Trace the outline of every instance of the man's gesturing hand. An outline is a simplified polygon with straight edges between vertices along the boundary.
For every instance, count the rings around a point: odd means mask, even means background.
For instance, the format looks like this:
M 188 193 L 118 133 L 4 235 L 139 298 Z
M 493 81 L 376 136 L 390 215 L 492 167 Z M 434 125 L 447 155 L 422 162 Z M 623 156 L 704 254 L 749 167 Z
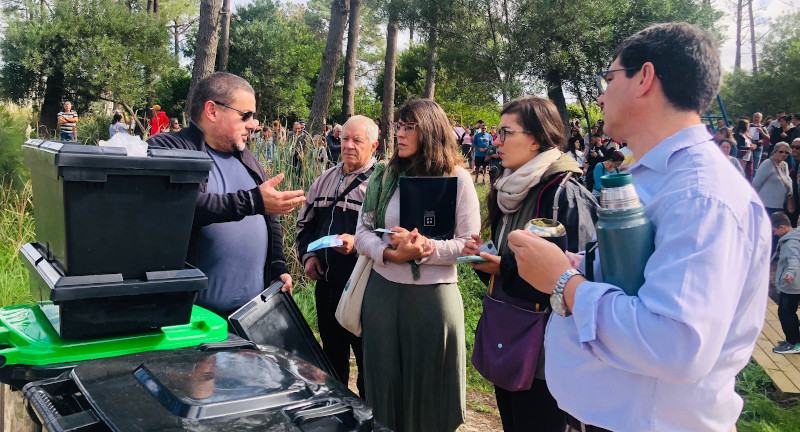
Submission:
M 266 214 L 288 214 L 298 205 L 305 201 L 305 197 L 302 190 L 286 191 L 281 192 L 274 188 L 284 179 L 284 174 L 281 173 L 269 179 L 258 187 L 262 197 Z

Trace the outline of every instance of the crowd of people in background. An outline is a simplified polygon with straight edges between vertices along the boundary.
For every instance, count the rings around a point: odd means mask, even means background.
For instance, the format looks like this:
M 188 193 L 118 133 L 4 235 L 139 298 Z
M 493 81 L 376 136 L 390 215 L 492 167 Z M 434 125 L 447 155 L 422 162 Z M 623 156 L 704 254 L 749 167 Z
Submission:
M 723 119 L 718 119 L 716 128 L 709 130 L 722 152 L 745 178 L 751 183 L 767 209 L 771 213 L 780 211 L 786 213 L 793 227 L 797 227 L 797 220 L 799 215 L 800 199 L 798 195 L 797 174 L 800 164 L 800 113 L 788 114 L 783 110 L 779 110 L 774 118 L 770 116 L 764 118 L 761 112 L 754 113 L 751 118 L 741 117 L 736 120 L 733 127 Z
M 577 175 L 581 184 L 585 186 L 599 199 L 601 187 L 600 177 L 607 174 L 625 172 L 635 161 L 632 151 L 627 147 L 627 143 L 617 141 L 603 133 L 604 121 L 600 119 L 592 125 L 588 134 L 583 133 L 579 119 L 572 119 L 569 123 L 570 134 L 563 151 L 577 163 L 581 170 Z M 502 165 L 497 145 L 498 141 L 498 126 L 491 126 L 488 133 L 486 123 L 482 120 L 478 120 L 473 128 L 467 124 L 456 129 L 460 148 L 467 165 L 473 174 L 475 183 L 485 184 L 487 179 L 493 184 Z

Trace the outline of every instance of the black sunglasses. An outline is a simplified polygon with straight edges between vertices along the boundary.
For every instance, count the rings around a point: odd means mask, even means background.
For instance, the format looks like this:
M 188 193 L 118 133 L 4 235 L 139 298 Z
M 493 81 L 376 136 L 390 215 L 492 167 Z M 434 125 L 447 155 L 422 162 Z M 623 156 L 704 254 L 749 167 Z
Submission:
M 791 152 L 787 151 L 783 150 L 785 151 L 778 151 L 775 153 L 782 154 L 788 154 Z
M 243 111 L 230 106 L 221 102 L 217 101 L 212 101 L 216 104 L 221 106 L 235 111 L 241 114 L 242 115 L 241 119 L 244 123 L 253 117 L 255 113 L 251 111 Z
M 792 146 L 791 148 L 795 150 L 800 150 L 800 146 Z

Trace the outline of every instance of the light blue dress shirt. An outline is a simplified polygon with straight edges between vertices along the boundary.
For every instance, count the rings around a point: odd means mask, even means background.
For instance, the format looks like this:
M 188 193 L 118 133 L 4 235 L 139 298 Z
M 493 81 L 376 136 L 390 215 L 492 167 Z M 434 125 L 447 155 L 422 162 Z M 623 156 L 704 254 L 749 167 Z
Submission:
M 655 228 L 655 251 L 645 266 L 645 282 L 636 298 L 625 295 L 618 287 L 598 282 L 582 282 L 578 287 L 571 316 L 566 318 L 553 314 L 546 330 L 546 376 L 549 387 L 561 408 L 583 422 L 619 432 L 636 431 L 729 431 L 735 424 L 744 402 L 734 391 L 735 376 L 747 364 L 764 321 L 769 273 L 770 221 L 756 193 L 721 154 L 702 124 L 684 129 L 660 143 L 630 168 L 636 189 Z M 599 260 L 595 268 L 600 281 Z

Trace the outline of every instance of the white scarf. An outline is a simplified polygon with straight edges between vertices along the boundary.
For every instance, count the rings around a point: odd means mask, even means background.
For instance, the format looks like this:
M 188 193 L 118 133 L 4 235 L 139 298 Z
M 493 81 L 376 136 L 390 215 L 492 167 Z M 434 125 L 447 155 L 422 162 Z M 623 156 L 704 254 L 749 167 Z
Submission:
M 495 181 L 495 187 L 497 190 L 497 200 L 499 207 L 504 214 L 508 214 L 516 212 L 532 187 L 539 183 L 543 174 L 552 163 L 559 159 L 561 155 L 561 151 L 555 147 L 539 154 L 515 171 L 507 170 L 504 172 L 502 177 Z

